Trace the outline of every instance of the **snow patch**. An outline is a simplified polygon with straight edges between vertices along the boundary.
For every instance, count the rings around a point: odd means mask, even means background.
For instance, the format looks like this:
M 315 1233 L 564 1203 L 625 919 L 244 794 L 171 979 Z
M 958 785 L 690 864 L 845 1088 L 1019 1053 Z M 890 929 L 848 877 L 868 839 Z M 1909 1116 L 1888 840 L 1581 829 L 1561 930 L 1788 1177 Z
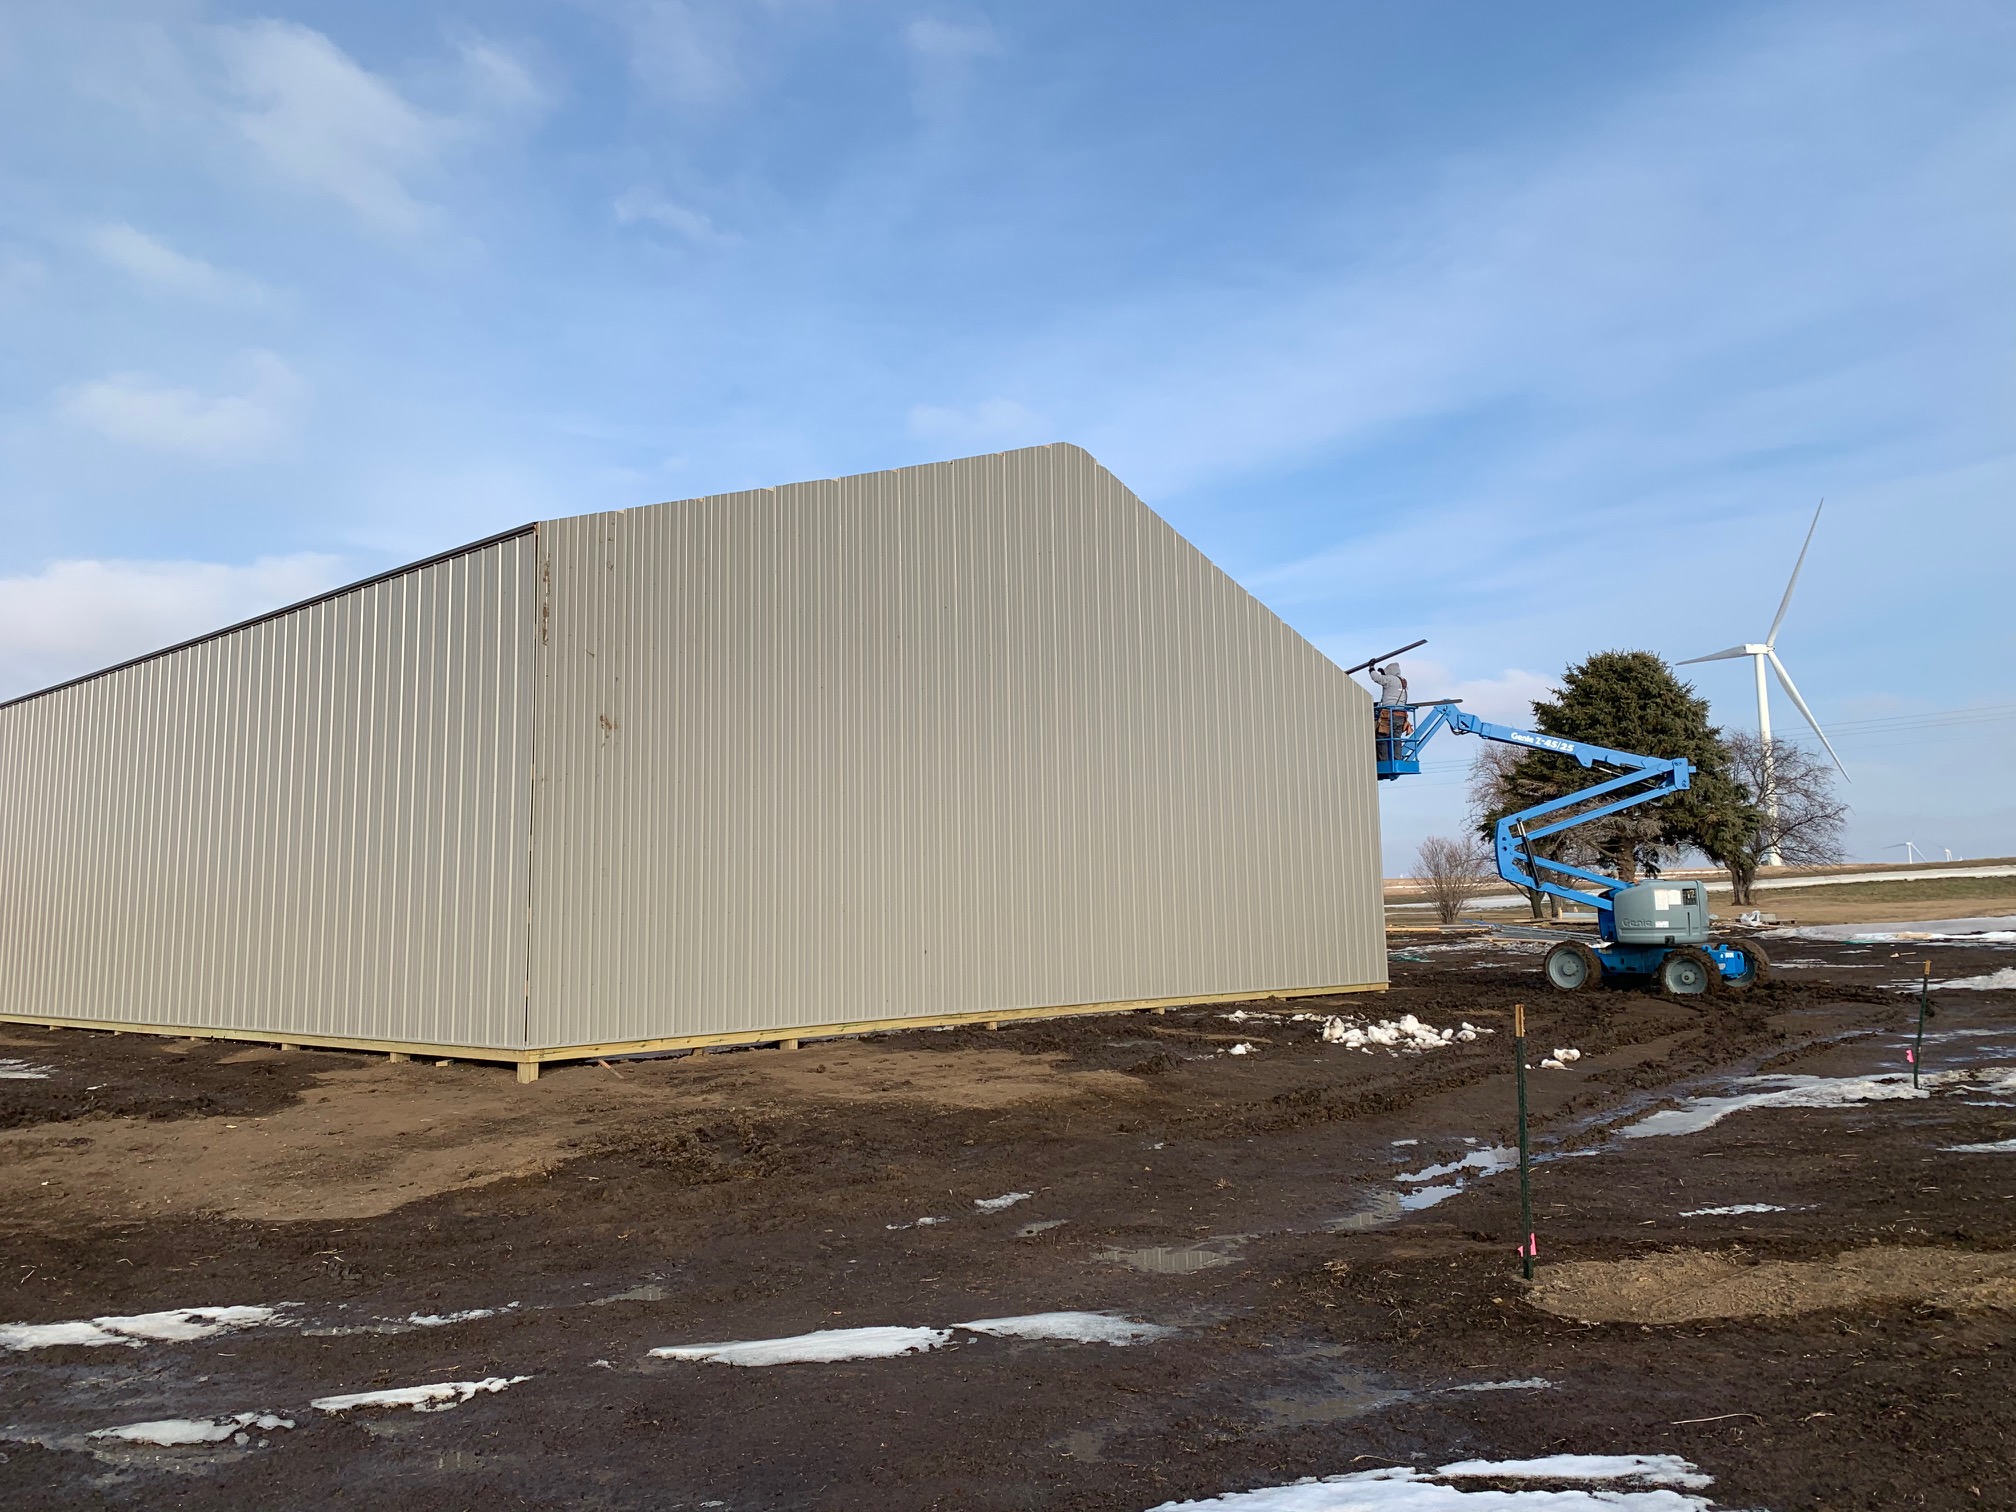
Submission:
M 1492 1392 L 1496 1391 L 1553 1389 L 1556 1383 L 1546 1379 L 1537 1377 L 1517 1380 L 1470 1383 L 1447 1388 L 1451 1391 L 1472 1392 Z
M 1557 1048 L 1551 1057 L 1545 1058 L 1540 1063 L 1543 1069 L 1564 1069 L 1581 1058 L 1581 1050 L 1573 1048 Z
M 324 1397 L 312 1400 L 311 1407 L 325 1412 L 338 1413 L 361 1408 L 406 1407 L 418 1412 L 438 1412 L 458 1406 L 479 1394 L 496 1393 L 532 1378 L 524 1375 L 507 1378 L 491 1377 L 480 1380 L 437 1383 L 427 1385 Z
M 991 1198 L 974 1200 L 974 1206 L 983 1213 L 999 1212 L 1016 1204 L 1030 1199 L 1032 1193 L 1016 1191 L 1007 1193 Z
M 1441 1048 L 1453 1042 L 1471 1042 L 1481 1034 L 1494 1032 L 1464 1022 L 1459 1028 L 1437 1030 L 1409 1012 L 1397 1019 L 1380 1021 L 1354 1020 L 1335 1015 L 1326 1020 L 1322 1032 L 1324 1042 L 1368 1053 L 1381 1048 L 1393 1053 L 1404 1051 L 1423 1051 Z
M 1258 1052 L 1258 1046 L 1250 1042 L 1241 1042 L 1230 1047 L 1227 1053 L 1234 1056 L 1243 1056 Z
M 1933 990 L 2016 990 L 2016 968 L 2005 967 L 1988 974 L 1974 977 L 1933 982 Z M 1917 986 L 1915 982 L 1907 985 Z
M 1418 1183 L 1461 1172 L 1472 1171 L 1479 1175 L 1490 1175 L 1516 1166 L 1518 1159 L 1517 1151 L 1511 1147 L 1494 1146 L 1470 1152 L 1454 1162 L 1428 1167 L 1419 1172 L 1398 1174 L 1394 1179 L 1399 1182 Z
M 267 1412 L 246 1412 L 223 1418 L 155 1420 L 93 1431 L 87 1436 L 93 1439 L 110 1439 L 162 1447 L 181 1447 L 219 1443 L 234 1439 L 241 1443 L 247 1442 L 250 1430 L 267 1431 L 295 1428 L 295 1421 Z
M 824 1330 L 777 1339 L 661 1347 L 650 1350 L 649 1357 L 741 1366 L 762 1366 L 803 1363 L 832 1363 L 846 1360 L 895 1357 L 939 1348 L 952 1340 L 950 1329 L 887 1326 Z
M 1683 1217 L 1702 1216 L 1729 1216 L 1759 1213 L 1788 1211 L 1784 1207 L 1772 1204 L 1752 1203 L 1713 1207 L 1683 1211 L 1678 1215 Z
M 1151 1342 L 1174 1334 L 1178 1330 L 1102 1313 L 1066 1311 L 974 1320 L 942 1328 L 886 1326 L 825 1330 L 785 1338 L 652 1348 L 648 1355 L 655 1358 L 752 1367 L 898 1357 L 932 1351 L 951 1343 L 958 1332 L 1001 1337 L 1121 1346 Z
M 1943 1152 L 1954 1153 L 2016 1153 L 2016 1138 L 1991 1142 L 1971 1143 L 1948 1147 L 1942 1147 Z
M 45 1065 L 38 1065 L 14 1058 L 0 1057 L 0 1079 L 47 1079 L 52 1073 L 53 1068 Z
M 1178 1330 L 1099 1313 L 1069 1311 L 979 1320 L 953 1325 L 959 1330 L 993 1336 L 1053 1340 L 1121 1346 L 1149 1342 L 1173 1335 Z
M 1289 1485 L 1231 1493 L 1206 1500 L 1162 1503 L 1151 1512 L 1421 1512 L 1588 1512 L 1709 1512 L 1710 1502 L 1671 1488 L 1702 1489 L 1712 1482 L 1692 1464 L 1672 1455 L 1603 1456 L 1558 1455 L 1526 1460 L 1456 1462 L 1433 1472 L 1397 1467 L 1300 1480 Z M 1630 1483 L 1651 1489 L 1469 1491 L 1439 1482 L 1483 1477 L 1571 1484 L 1605 1481 Z
M 1921 943 L 2016 944 L 2016 916 L 1991 916 L 1901 923 L 1822 925 L 1767 930 L 1767 937 L 1832 941 L 1861 945 L 1897 943 Z
M 951 1220 L 941 1217 L 926 1216 L 904 1223 L 885 1224 L 885 1230 L 896 1231 L 940 1225 Z
M 1660 1110 L 1621 1131 L 1624 1137 L 1633 1138 L 1695 1133 L 1708 1129 L 1734 1113 L 1755 1108 L 1821 1108 L 1844 1107 L 1877 1100 L 1927 1098 L 1932 1094 L 1928 1088 L 1913 1088 L 1906 1073 L 1888 1073 L 1862 1077 L 1832 1078 L 1796 1075 L 1778 1075 L 1749 1078 L 1753 1082 L 1778 1083 L 1769 1090 L 1689 1100 L 1682 1108 Z
M 411 1314 L 403 1322 L 423 1328 L 439 1327 L 496 1316 L 500 1309 L 488 1308 L 477 1308 L 445 1314 Z
M 0 1324 L 0 1347 L 21 1351 L 38 1348 L 66 1346 L 95 1347 L 118 1344 L 139 1348 L 150 1342 L 188 1342 L 259 1325 L 284 1326 L 291 1321 L 280 1316 L 280 1308 L 299 1305 L 290 1303 L 271 1306 L 195 1307 L 136 1315 L 108 1316 L 49 1324 Z

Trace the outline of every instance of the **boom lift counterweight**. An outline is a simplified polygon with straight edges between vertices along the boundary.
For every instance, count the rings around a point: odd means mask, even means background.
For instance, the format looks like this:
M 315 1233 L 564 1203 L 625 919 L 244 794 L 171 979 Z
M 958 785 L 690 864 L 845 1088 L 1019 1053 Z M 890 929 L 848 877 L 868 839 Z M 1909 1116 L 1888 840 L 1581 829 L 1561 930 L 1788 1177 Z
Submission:
M 1724 987 L 1746 989 L 1769 974 L 1768 957 L 1751 942 L 1719 943 L 1710 939 L 1705 886 L 1698 882 L 1658 880 L 1632 885 L 1537 854 L 1534 842 L 1688 788 L 1693 768 L 1687 759 L 1650 757 L 1487 722 L 1458 708 L 1460 699 L 1380 706 L 1376 742 L 1379 780 L 1419 774 L 1421 749 L 1442 730 L 1571 757 L 1587 770 L 1598 766 L 1622 769 L 1584 789 L 1506 816 L 1495 823 L 1494 850 L 1498 874 L 1512 885 L 1594 908 L 1600 944 L 1570 939 L 1554 946 L 1544 960 L 1544 975 L 1559 990 L 1578 990 L 1595 985 L 1606 976 L 1654 980 L 1665 993 L 1690 997 Z M 1570 885 L 1570 881 L 1593 885 L 1594 892 Z M 1594 808 L 1581 807 L 1596 799 L 1607 799 Z

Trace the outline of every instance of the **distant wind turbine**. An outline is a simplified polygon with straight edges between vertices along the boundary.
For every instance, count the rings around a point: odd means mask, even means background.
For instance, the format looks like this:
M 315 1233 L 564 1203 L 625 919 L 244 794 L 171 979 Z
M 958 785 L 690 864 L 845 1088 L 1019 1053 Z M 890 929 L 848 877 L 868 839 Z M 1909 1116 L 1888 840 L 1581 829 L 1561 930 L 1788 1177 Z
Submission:
M 1885 846 L 1886 849 L 1901 848 L 1906 850 L 1906 864 L 1914 864 L 1921 859 L 1914 842 L 1908 840 L 1905 842 L 1901 842 Z
M 1846 769 L 1776 653 L 1775 644 L 1824 505 L 1823 499 L 1817 509 L 1777 612 L 1763 643 L 1746 643 L 1678 663 L 1684 665 L 1748 656 L 1753 660 L 1764 777 L 1764 805 L 1773 822 L 1774 838 L 1778 813 L 1767 684 L 1765 669 L 1767 661 L 1786 693 L 1818 737 L 1844 778 L 1848 777 Z M 1763 859 L 1766 864 L 1777 864 L 1780 860 L 1775 840 Z

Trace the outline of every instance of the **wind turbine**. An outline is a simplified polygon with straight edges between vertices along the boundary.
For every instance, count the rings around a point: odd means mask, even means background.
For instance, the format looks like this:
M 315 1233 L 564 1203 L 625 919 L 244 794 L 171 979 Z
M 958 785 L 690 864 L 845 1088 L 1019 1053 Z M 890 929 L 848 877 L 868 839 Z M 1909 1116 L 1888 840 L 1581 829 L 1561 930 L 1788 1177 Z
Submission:
M 1914 864 L 1920 859 L 1915 842 L 1907 841 L 1885 846 L 1886 849 L 1899 848 L 1905 849 L 1907 853 L 1905 860 L 1906 865 Z M 1950 850 L 1948 854 L 1950 860 Z
M 1767 661 L 1782 687 L 1817 736 L 1846 780 L 1847 771 L 1775 651 L 1775 642 L 1786 615 L 1825 501 L 1820 501 L 1777 612 L 1763 643 L 1745 643 L 1676 664 L 1686 665 L 1747 656 L 1753 660 L 1763 767 L 1764 804 L 1773 822 L 1773 841 L 1763 860 L 1766 865 L 1780 862 L 1775 839 L 1778 812 L 1766 672 Z

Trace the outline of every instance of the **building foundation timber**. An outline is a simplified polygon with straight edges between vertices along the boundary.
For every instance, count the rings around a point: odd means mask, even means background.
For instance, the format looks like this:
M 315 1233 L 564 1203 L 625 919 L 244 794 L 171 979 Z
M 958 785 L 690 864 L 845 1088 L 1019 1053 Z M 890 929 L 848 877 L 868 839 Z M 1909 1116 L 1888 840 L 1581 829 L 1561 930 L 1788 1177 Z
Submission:
M 1387 991 L 1385 982 L 1266 990 L 1152 999 L 790 1026 L 790 1038 L 780 1037 L 780 1028 L 529 1049 L 431 1044 L 333 1037 L 295 1037 L 282 1040 L 275 1032 L 166 1025 L 156 1027 L 40 1015 L 0 1014 L 0 1022 L 100 1032 L 150 1034 L 174 1039 L 205 1039 L 288 1048 L 371 1052 L 399 1061 L 419 1056 L 515 1065 L 520 1084 L 537 1082 L 543 1065 L 619 1056 L 770 1044 L 790 1049 L 807 1040 L 928 1029 L 984 1025 L 991 1027 L 1066 1017 L 1147 1011 L 1161 1013 L 1171 1008 L 1281 1002 L 1310 998 Z

